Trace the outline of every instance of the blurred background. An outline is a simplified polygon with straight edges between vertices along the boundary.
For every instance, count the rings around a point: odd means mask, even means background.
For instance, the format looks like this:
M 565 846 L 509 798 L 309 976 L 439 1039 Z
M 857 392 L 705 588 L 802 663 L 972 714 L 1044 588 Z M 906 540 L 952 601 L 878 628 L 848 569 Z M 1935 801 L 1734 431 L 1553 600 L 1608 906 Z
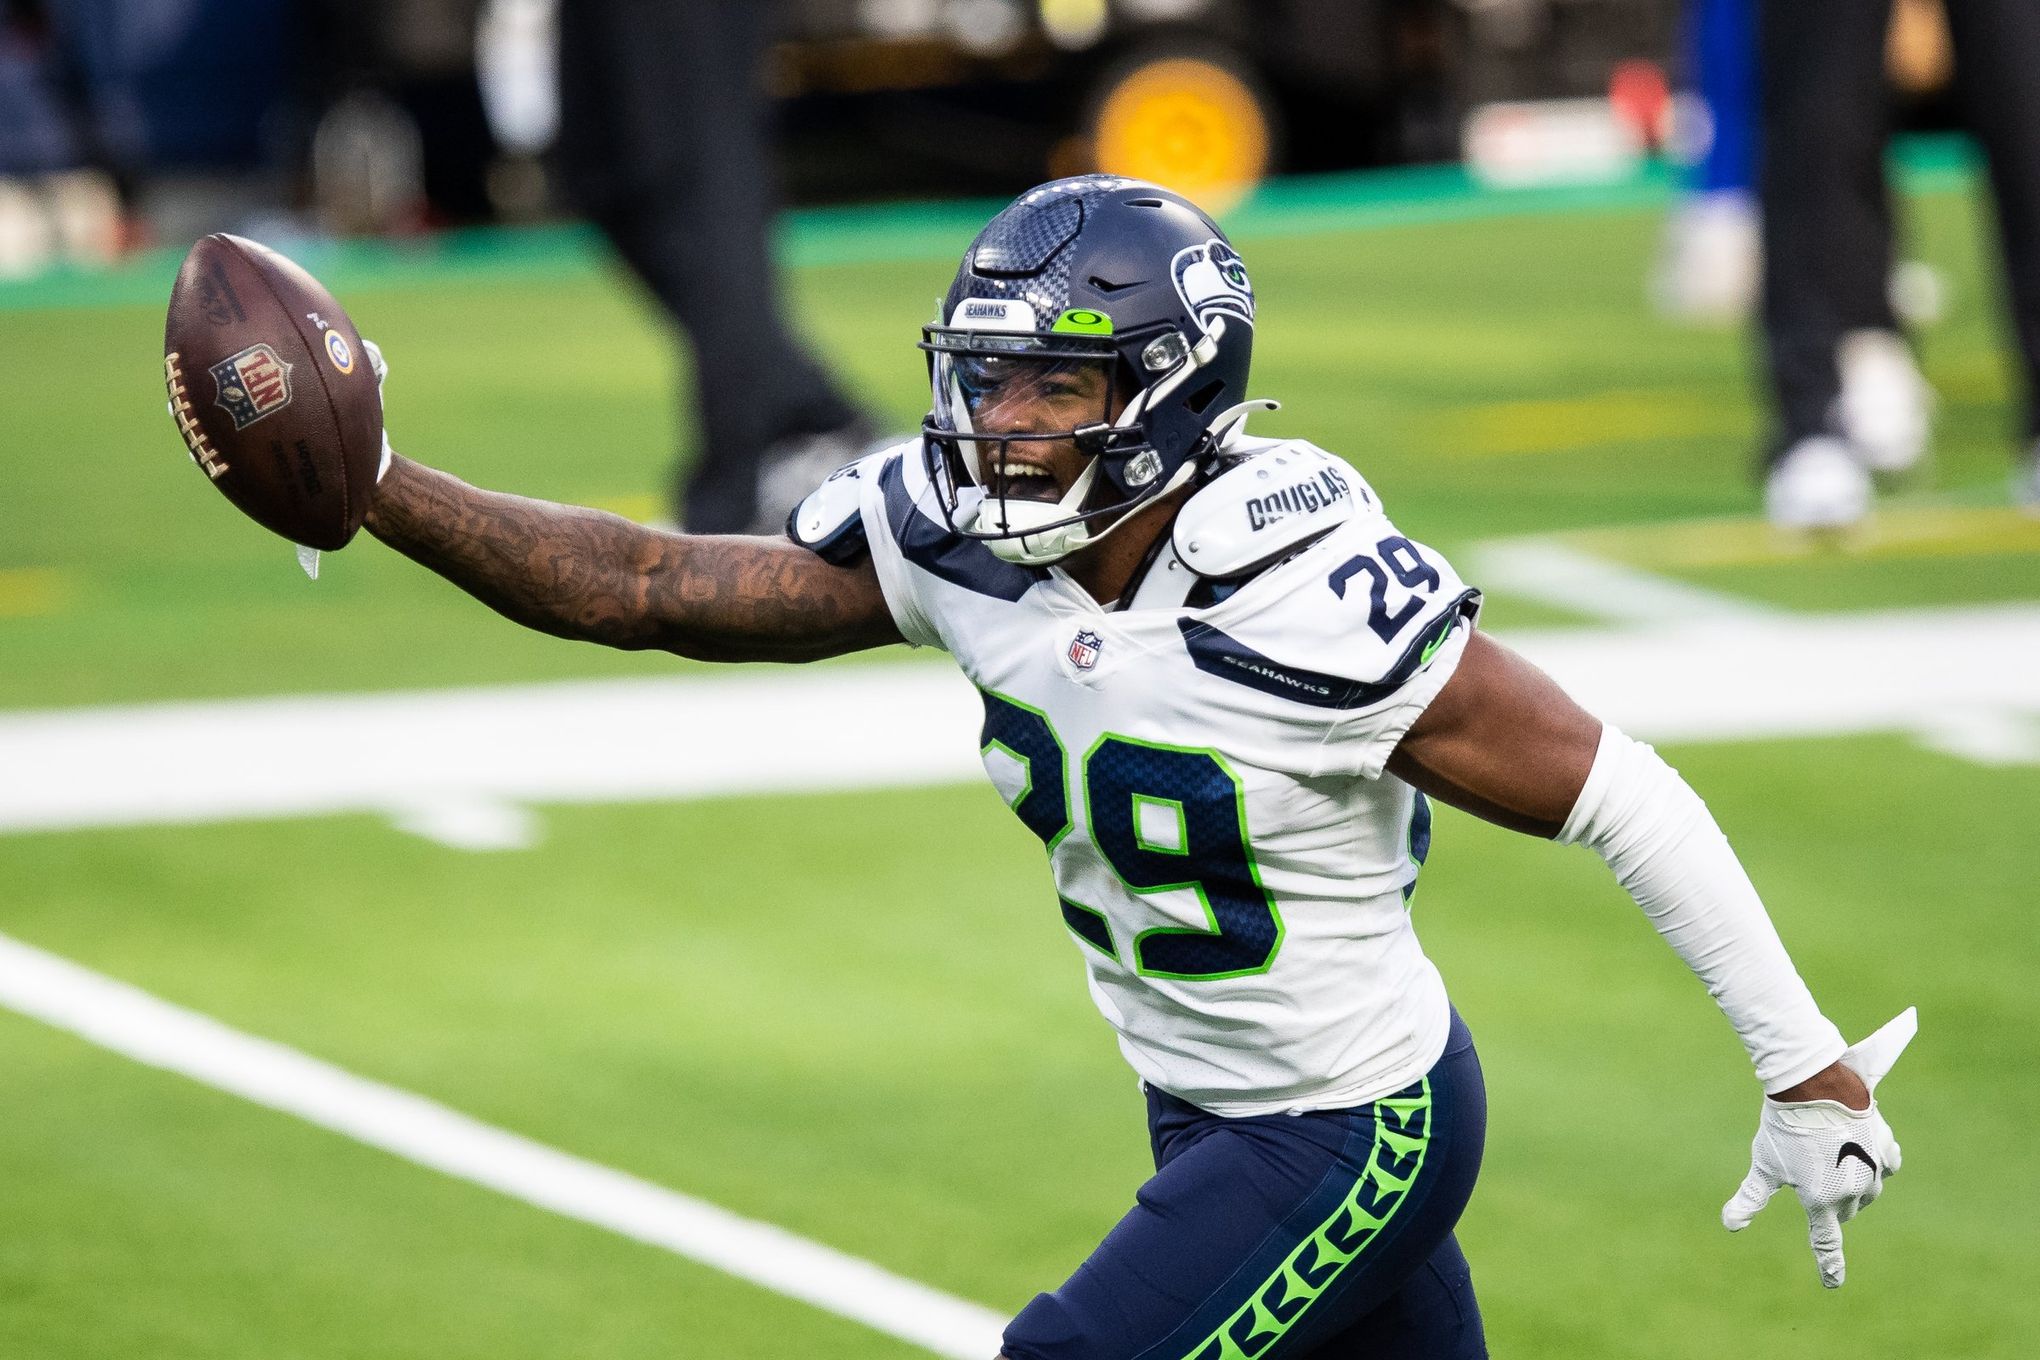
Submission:
M 777 5 L 754 65 L 777 106 L 789 200 L 809 204 L 1008 194 L 1046 178 L 1100 169 L 1152 178 L 1227 204 L 1268 175 L 1457 161 L 1465 151 L 1483 177 L 1507 181 L 1612 178 L 1653 152 L 1696 161 L 1709 149 L 1712 116 L 1693 91 L 1689 14 L 1674 0 L 942 0 L 787 0 Z M 557 130 L 557 0 L 420 0 L 410 3 L 244 0 L 9 0 L 0 67 L 0 169 L 9 179 L 1 270 L 18 277 L 59 258 L 92 260 L 222 227 L 393 234 L 557 217 L 567 203 L 544 156 Z M 1890 62 L 1908 127 L 1948 127 L 1949 50 L 1935 3 L 1905 3 L 1891 35 Z
M 1255 431 L 1309 439 L 1354 462 L 1398 521 L 1487 591 L 1487 626 L 1684 769 L 1730 833 L 1822 1003 L 1853 1038 L 1916 1002 L 1923 1031 L 1882 1097 L 1908 1154 L 1904 1178 L 1849 1232 L 1850 1284 L 1823 1296 L 1789 1205 L 1729 1239 L 1715 1216 L 1743 1169 L 1755 1092 L 1728 1030 L 1596 862 L 1442 812 L 1414 911 L 1481 1045 L 1494 1099 L 1487 1169 L 1463 1230 L 1499 1356 L 2026 1356 L 2040 1328 L 2024 1139 L 2036 1120 L 2034 829 L 2040 814 L 2040 470 L 2030 398 L 2035 307 L 2030 0 L 1755 5 L 1736 0 L 807 0 L 766 6 L 650 0 L 8 0 L 0 6 L 0 1356 L 982 1356 L 985 1328 L 1067 1274 L 1118 1216 L 1147 1168 L 1139 1095 L 1088 1000 L 1035 843 L 976 774 L 974 695 L 938 658 L 871 655 L 789 672 L 605 652 L 521 632 L 371 541 L 328 557 L 316 582 L 192 470 L 162 405 L 162 313 L 179 259 L 203 232 L 252 235 L 311 267 L 392 359 L 386 414 L 398 448 L 480 484 L 697 528 L 774 528 L 793 498 L 867 443 L 915 428 L 927 401 L 918 334 L 976 228 L 1011 195 L 1049 176 L 1099 169 L 1158 179 L 1217 211 L 1250 265 L 1259 303 L 1255 390 L 1285 403 Z M 783 1271 L 644 1224 L 688 1220 L 661 1189 L 778 1227 L 946 1297 L 861 1285 L 818 1302 Z M 455 1137 L 392 1089 L 636 1178 L 609 1219 L 551 1191 L 574 1177 Z

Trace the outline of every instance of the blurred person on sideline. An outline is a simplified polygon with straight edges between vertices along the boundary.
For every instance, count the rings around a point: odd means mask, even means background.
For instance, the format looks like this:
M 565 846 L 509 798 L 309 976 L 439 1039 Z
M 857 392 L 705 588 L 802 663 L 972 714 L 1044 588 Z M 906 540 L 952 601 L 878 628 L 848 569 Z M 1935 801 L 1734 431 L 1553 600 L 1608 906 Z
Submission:
M 1899 473 L 1916 464 L 1926 449 L 1931 398 L 1899 333 L 1888 285 L 1894 257 L 1893 209 L 1884 170 L 1891 92 L 1884 71 L 1894 0 L 1757 0 L 1761 103 L 1759 184 L 1764 252 L 1763 329 L 1777 424 L 1766 457 L 1765 508 L 1774 525 L 1797 529 L 1842 529 L 1870 511 L 1873 473 Z M 1969 126 L 1987 153 L 2007 284 L 2006 297 L 2023 364 L 2025 409 L 2012 498 L 2040 511 L 2040 68 L 2040 5 L 2031 0 L 1945 0 L 1957 82 Z M 1863 366 L 1866 381 L 1844 385 L 1843 366 Z
M 778 6 L 753 0 L 575 0 L 559 26 L 559 169 L 567 191 L 691 343 L 698 433 L 695 458 L 673 488 L 680 523 L 692 533 L 777 532 L 797 499 L 871 442 L 871 426 L 820 361 L 794 340 L 784 321 L 770 245 L 776 195 L 767 97 L 761 71 Z
M 1666 222 L 1661 250 L 1650 281 L 1653 299 L 1662 313 L 1683 321 L 1730 324 L 1750 316 L 1759 285 L 1760 259 L 1754 177 L 1757 108 L 1753 0 L 1689 0 L 1683 16 L 1682 48 L 1688 106 L 1703 113 L 1704 138 L 1694 134 L 1686 151 L 1697 154 L 1685 173 L 1681 193 Z M 1683 122 L 1680 141 L 1689 141 Z
M 1685 15 L 1686 77 L 1701 119 L 1683 194 L 1666 221 L 1662 247 L 1650 281 L 1653 299 L 1662 314 L 1692 324 L 1738 324 L 1754 318 L 1762 284 L 1762 247 L 1756 183 L 1759 118 L 1755 0 L 1693 0 Z M 1855 447 L 1876 451 L 1871 462 L 1906 465 L 1926 446 L 1934 399 L 1898 323 L 1930 320 L 1938 304 L 1938 280 L 1929 267 L 1914 261 L 1894 269 L 1887 299 L 1868 270 L 1856 282 L 1870 291 L 1849 310 L 1858 321 L 1840 339 L 1835 358 L 1840 389 L 1832 411 L 1842 437 Z M 1907 57 L 1908 85 L 1925 89 L 1946 77 L 1923 69 L 1919 53 Z M 1905 15 L 1937 0 L 1902 0 Z M 1893 62 L 1898 64 L 1901 25 L 1894 25 Z
M 127 248 L 136 229 L 125 214 L 135 180 L 134 168 L 103 123 L 89 58 L 95 24 L 106 20 L 96 5 L 47 0 L 0 0 L 0 277 L 33 275 L 59 258 L 89 265 L 106 264 Z

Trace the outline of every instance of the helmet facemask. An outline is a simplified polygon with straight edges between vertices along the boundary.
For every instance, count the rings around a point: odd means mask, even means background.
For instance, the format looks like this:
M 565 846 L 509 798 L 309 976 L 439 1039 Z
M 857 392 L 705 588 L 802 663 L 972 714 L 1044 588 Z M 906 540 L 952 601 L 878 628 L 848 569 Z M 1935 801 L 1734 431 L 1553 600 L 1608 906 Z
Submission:
M 1118 345 L 1109 338 L 1038 332 L 996 333 L 930 325 L 920 346 L 929 353 L 934 406 L 923 433 L 929 469 L 952 531 L 981 540 L 1002 560 L 1033 566 L 1050 564 L 1101 538 L 1137 507 L 1184 483 L 1195 469 L 1187 459 L 1166 482 L 1141 415 L 1163 389 L 1177 386 L 1211 357 L 1212 345 L 1189 346 L 1169 332 L 1175 343 L 1146 347 L 1173 362 L 1146 387 L 1135 381 Z M 1050 469 L 1066 474 L 1083 459 L 1072 481 L 1059 480 Z
M 1145 505 L 1188 484 L 1235 434 L 1253 403 L 1245 394 L 1253 340 L 1254 294 L 1243 262 L 1214 221 L 1188 200 L 1157 185 L 1109 175 L 1085 175 L 1046 183 L 1020 196 L 988 222 L 969 246 L 921 346 L 929 355 L 933 405 L 924 429 L 924 455 L 951 531 L 981 541 L 1003 560 L 1033 566 L 1055 562 L 1110 533 Z M 1062 363 L 1090 363 L 1109 378 L 1103 399 L 1074 410 L 1059 407 L 1050 381 Z M 1022 388 L 1011 388 L 1015 405 L 1000 411 L 1001 360 L 1011 373 L 1035 372 L 1026 419 L 1016 418 Z M 1055 495 L 1025 467 L 1055 465 Z

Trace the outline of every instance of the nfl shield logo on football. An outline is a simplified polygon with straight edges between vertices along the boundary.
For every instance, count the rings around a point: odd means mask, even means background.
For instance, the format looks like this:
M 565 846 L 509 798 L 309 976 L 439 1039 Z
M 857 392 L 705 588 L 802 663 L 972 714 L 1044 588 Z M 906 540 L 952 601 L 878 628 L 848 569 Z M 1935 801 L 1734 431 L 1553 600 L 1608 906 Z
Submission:
M 1097 664 L 1102 648 L 1102 640 L 1099 634 L 1090 630 L 1079 630 L 1071 641 L 1067 650 L 1068 659 L 1078 670 L 1089 671 Z
M 238 431 L 289 404 L 291 397 L 289 378 L 290 365 L 282 361 L 268 344 L 258 343 L 211 366 L 209 371 L 216 384 L 218 405 L 227 410 Z

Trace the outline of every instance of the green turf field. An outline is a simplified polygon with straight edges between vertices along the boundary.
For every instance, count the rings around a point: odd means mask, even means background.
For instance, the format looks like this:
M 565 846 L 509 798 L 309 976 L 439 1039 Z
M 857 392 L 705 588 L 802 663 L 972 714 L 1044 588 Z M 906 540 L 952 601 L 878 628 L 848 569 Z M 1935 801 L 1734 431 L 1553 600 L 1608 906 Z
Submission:
M 0 931 L 243 1029 L 559 1148 L 782 1227 L 1004 1313 L 1063 1278 L 1129 1202 L 1147 1157 L 1138 1092 L 1089 1002 L 1036 845 L 985 785 L 958 788 L 539 809 L 545 837 L 531 849 L 469 854 L 358 816 L 0 835 Z M 1742 1173 L 1758 1097 L 1728 1028 L 1591 857 L 1525 841 L 1446 812 L 1416 901 L 1420 928 L 1480 1039 L 1493 1101 L 1487 1169 L 1462 1229 L 1499 1357 L 2025 1357 L 2040 1334 L 2036 1182 L 2018 1142 L 2038 1121 L 2034 904 L 2040 765 L 1940 755 L 1895 734 L 1678 745 L 1669 753 L 1717 809 L 1827 1010 L 1855 1037 L 1917 1002 L 1923 1031 L 1884 1094 L 1908 1167 L 1887 1198 L 1848 1229 L 1849 1285 L 1823 1293 L 1789 1202 L 1731 1238 L 1715 1216 Z M 1807 554 L 1753 527 L 1751 361 L 1741 337 L 1660 323 L 1641 303 L 1658 218 L 1650 194 L 1439 211 L 1420 196 L 1344 213 L 1306 194 L 1250 215 L 1240 233 L 1263 309 L 1255 388 L 1289 404 L 1264 430 L 1309 436 L 1354 460 L 1408 531 L 1458 556 L 1494 538 L 1542 535 L 1663 578 L 1806 615 L 2040 601 L 2040 528 L 2002 512 L 2010 411 L 1978 209 L 1943 176 L 1913 198 L 1914 251 L 1947 273 L 1949 314 L 1924 334 L 1924 369 L 1942 394 L 1937 460 L 1854 547 Z M 902 1342 L 683 1259 L 474 1187 L 109 1052 L 0 1007 L 0 1357 L 71 1358 L 909 1356 Z M 161 262 L 107 283 L 0 293 L 0 715 L 300 692 L 395 690 L 688 670 L 521 633 L 373 543 L 346 552 L 309 585 L 283 546 L 232 514 L 189 466 L 161 405 Z M 652 513 L 677 424 L 672 351 L 639 304 L 570 237 L 459 258 L 340 254 L 320 267 L 393 364 L 388 415 L 399 448 L 486 485 Z M 827 250 L 829 218 L 806 224 L 791 289 L 807 331 L 895 422 L 918 415 L 922 376 L 912 341 L 969 230 L 962 210 Z M 1503 634 L 1593 621 L 1503 588 L 1487 620 Z

